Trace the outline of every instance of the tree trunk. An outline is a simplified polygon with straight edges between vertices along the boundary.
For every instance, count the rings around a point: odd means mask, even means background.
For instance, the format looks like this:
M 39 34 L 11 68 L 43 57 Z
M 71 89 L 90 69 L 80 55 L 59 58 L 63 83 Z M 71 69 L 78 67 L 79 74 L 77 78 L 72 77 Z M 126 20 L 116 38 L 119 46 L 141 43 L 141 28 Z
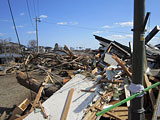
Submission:
M 19 71 L 17 73 L 16 79 L 17 78 L 18 83 L 27 88 L 37 93 L 38 93 L 39 89 L 41 86 L 41 82 L 38 82 L 38 81 L 34 79 L 29 77 L 27 79 L 27 75 L 23 72 Z M 45 96 L 49 97 L 59 89 L 60 89 L 61 85 L 57 84 L 55 84 L 49 87 L 50 88 L 46 88 L 44 89 L 45 95 Z

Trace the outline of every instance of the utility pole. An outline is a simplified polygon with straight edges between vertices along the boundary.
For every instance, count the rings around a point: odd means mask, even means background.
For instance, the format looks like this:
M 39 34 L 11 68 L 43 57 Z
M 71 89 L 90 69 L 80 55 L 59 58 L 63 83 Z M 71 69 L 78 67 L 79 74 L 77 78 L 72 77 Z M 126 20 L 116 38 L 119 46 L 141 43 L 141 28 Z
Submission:
M 38 22 L 41 22 L 39 17 L 38 19 L 36 15 L 36 18 L 34 18 L 36 22 L 36 34 L 37 46 L 37 51 L 39 54 L 39 47 L 38 34 Z
M 145 23 L 145 0 L 134 0 L 134 17 L 133 40 L 133 50 L 132 73 L 132 83 L 136 85 L 141 84 L 139 85 L 143 85 L 144 77 L 144 62 L 145 44 L 145 31 L 143 27 Z M 144 110 L 143 105 L 144 101 L 143 96 L 141 97 L 136 97 L 135 99 L 131 100 L 131 102 L 129 114 L 129 120 L 144 120 Z

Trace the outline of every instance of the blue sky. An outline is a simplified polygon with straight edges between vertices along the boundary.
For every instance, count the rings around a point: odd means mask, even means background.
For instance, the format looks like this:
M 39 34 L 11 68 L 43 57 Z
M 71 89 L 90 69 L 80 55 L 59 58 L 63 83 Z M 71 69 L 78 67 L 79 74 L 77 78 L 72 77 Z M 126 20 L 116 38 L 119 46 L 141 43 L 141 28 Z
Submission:
M 38 25 L 39 33 L 39 45 L 48 46 L 54 47 L 54 44 L 57 43 L 61 46 L 66 45 L 70 47 L 79 47 L 79 46 L 87 48 L 92 48 L 94 49 L 99 47 L 99 43 L 93 36 L 93 34 L 99 35 L 103 37 L 107 38 L 111 40 L 115 40 L 123 44 L 128 45 L 128 42 L 133 40 L 131 29 L 133 28 L 133 6 L 134 0 L 28 0 L 29 7 L 31 15 L 31 21 L 28 12 L 26 0 L 10 0 L 11 5 L 19 35 L 22 44 L 27 45 L 29 40 L 36 39 L 35 34 L 35 21 L 34 19 L 36 15 L 41 18 L 41 21 Z M 0 0 L 0 9 L 1 7 L 0 14 L 0 38 L 3 39 L 10 37 L 12 42 L 17 42 L 16 36 L 13 27 L 13 23 L 12 23 L 8 5 L 7 0 Z M 147 25 L 148 31 L 149 31 L 155 27 L 155 25 L 160 25 L 160 19 L 159 15 L 160 9 L 159 4 L 160 6 L 160 0 L 146 0 L 146 13 L 147 11 L 151 12 L 150 20 Z M 158 44 L 160 40 L 160 34 L 157 34 L 155 38 L 149 43 L 153 44 Z

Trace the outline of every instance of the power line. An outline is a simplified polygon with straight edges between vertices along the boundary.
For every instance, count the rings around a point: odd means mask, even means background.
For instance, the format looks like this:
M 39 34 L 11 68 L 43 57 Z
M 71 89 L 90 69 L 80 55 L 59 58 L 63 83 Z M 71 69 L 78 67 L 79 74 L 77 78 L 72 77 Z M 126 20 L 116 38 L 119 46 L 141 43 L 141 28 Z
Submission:
M 35 28 L 33 24 L 30 11 L 29 7 L 28 0 L 26 0 L 27 8 L 30 20 L 31 24 L 33 28 L 34 30 Z
M 35 16 L 37 16 L 36 12 L 35 1 L 33 0 L 33 4 Z
M 8 3 L 11 15 L 14 27 L 16 35 L 19 45 L 19 46 L 21 50 L 21 46 L 19 37 L 16 26 L 15 22 L 12 11 L 10 3 L 10 1 L 8 0 Z
M 91 30 L 101 31 L 106 32 L 104 30 L 95 28 L 84 27 L 80 26 L 66 25 L 65 24 L 60 26 L 69 27 L 78 28 L 82 29 Z M 107 29 L 107 32 L 122 33 L 125 34 L 130 34 L 130 33 L 118 31 L 108 31 Z M 41 21 L 44 23 L 57 25 L 57 23 L 50 22 L 46 21 Z
M 25 56 L 23 52 L 22 53 L 22 49 L 19 37 L 18 32 L 16 28 L 16 26 L 14 18 L 11 7 L 10 2 L 9 0 L 8 1 L 9 8 L 11 15 L 11 16 L 13 23 L 16 35 L 18 42 L 20 50 L 23 60 L 23 62 L 26 74 L 27 75 L 27 79 L 29 79 L 28 72 L 27 68 L 25 64 L 25 59 L 24 61 L 25 57 Z M 33 98 L 32 95 L 31 93 L 31 98 L 32 99 Z M 30 89 L 30 94 L 31 92 L 31 91 Z M 30 82 L 29 83 L 30 85 Z
M 37 14 L 39 18 L 39 1 L 40 0 L 37 0 L 37 10 L 38 8 L 37 12 L 38 12 Z

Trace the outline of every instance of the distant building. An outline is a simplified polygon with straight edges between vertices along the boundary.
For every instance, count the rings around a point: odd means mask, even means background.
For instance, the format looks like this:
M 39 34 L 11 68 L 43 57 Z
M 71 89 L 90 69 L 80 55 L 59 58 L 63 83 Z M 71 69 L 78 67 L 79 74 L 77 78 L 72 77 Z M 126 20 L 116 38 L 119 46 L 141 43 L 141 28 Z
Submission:
M 51 47 L 45 47 L 45 51 L 46 53 L 54 51 L 53 50 L 53 48 Z
M 18 43 L 8 42 L 1 42 L 0 45 L 0 53 L 21 53 L 20 47 Z M 24 51 L 26 47 L 23 45 L 21 45 L 22 51 Z
M 9 62 L 12 61 L 18 62 L 21 61 L 22 55 L 14 53 L 4 53 L 0 54 L 0 64 L 4 64 Z
M 46 51 L 44 46 L 39 46 L 39 53 L 45 53 L 45 51 Z
M 0 43 L 0 64 L 3 64 L 8 62 L 13 61 L 17 62 L 20 61 L 21 57 L 22 59 L 21 51 L 20 47 L 18 43 L 8 42 L 6 41 L 4 41 Z M 26 47 L 23 45 L 21 45 L 22 51 L 22 52 L 25 51 Z

